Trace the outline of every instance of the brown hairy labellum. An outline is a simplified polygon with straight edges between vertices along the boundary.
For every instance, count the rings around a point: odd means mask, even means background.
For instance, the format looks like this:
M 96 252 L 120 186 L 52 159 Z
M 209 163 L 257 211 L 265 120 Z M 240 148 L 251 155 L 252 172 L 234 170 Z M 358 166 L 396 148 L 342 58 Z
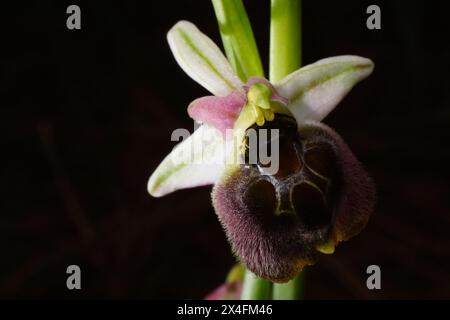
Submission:
M 334 247 L 339 241 L 346 240 L 360 232 L 365 226 L 374 205 L 375 189 L 373 184 L 358 161 L 340 136 L 325 124 L 310 122 L 298 126 L 293 118 L 277 114 L 274 120 L 254 129 L 279 129 L 279 170 L 274 174 L 265 174 L 263 165 L 246 163 L 229 168 L 213 189 L 213 204 L 235 254 L 250 270 L 260 277 L 276 282 L 285 282 L 293 278 L 304 266 L 313 264 L 319 246 L 329 244 Z

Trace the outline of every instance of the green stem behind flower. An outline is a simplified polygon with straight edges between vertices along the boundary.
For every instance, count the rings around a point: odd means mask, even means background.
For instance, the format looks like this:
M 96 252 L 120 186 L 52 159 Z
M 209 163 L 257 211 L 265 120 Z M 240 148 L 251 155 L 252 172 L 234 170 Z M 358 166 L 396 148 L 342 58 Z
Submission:
M 262 279 L 258 277 L 250 271 L 246 270 L 244 278 L 243 291 L 242 289 L 241 300 L 270 300 L 272 297 L 272 282 Z
M 270 37 L 270 81 L 275 82 L 301 67 L 301 0 L 271 0 L 271 14 Z M 280 300 L 284 300 L 301 299 L 303 294 L 303 285 L 304 271 L 286 284 L 274 284 L 273 291 L 273 299 Z
M 243 4 L 241 0 L 212 0 L 218 22 L 223 44 L 227 57 L 238 76 L 245 82 L 252 76 L 264 77 L 264 74 L 261 61 L 249 20 Z M 275 82 L 299 68 L 301 64 L 301 20 L 301 0 L 272 0 L 271 15 L 270 56 L 270 81 Z M 241 299 L 247 300 L 272 299 L 272 283 L 258 277 L 246 269 Z M 302 275 L 298 276 L 287 284 L 274 284 L 273 299 L 297 299 L 301 297 Z
M 303 298 L 304 278 L 304 271 L 299 273 L 296 277 L 287 283 L 283 284 L 274 284 L 272 296 L 273 300 L 299 300 Z
M 273 82 L 280 80 L 290 73 L 298 69 L 301 65 L 301 0 L 271 0 L 271 7 L 270 42 L 270 81 Z
M 241 0 L 212 0 L 218 23 L 227 58 L 242 81 L 246 82 L 249 77 L 255 76 L 264 77 L 264 74 L 260 57 L 248 17 L 243 4 Z
M 250 23 L 242 1 L 243 0 L 212 0 L 218 22 L 222 40 L 227 57 L 233 68 L 242 81 L 246 82 L 250 77 L 255 76 L 264 77 L 264 74 L 261 61 Z M 270 299 L 272 294 L 272 282 L 256 277 L 251 271 L 246 270 L 244 278 L 243 289 L 241 299 L 246 300 Z

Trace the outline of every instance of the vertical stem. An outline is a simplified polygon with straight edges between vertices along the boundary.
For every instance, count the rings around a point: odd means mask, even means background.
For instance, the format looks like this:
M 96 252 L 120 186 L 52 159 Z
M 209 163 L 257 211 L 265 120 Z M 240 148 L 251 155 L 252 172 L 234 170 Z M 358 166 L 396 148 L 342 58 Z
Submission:
M 271 0 L 271 14 L 270 37 L 270 81 L 275 82 L 283 78 L 290 73 L 300 68 L 301 64 L 301 0 Z M 281 299 L 286 300 L 301 299 L 303 294 L 303 287 L 304 271 L 289 282 L 285 284 L 274 284 L 273 291 L 273 299 Z
M 229 61 L 240 78 L 245 82 L 252 76 L 264 77 L 264 74 L 261 61 L 250 23 L 242 1 L 243 0 L 212 0 L 218 22 L 222 40 L 227 57 Z
M 273 297 L 272 295 L 273 300 L 298 300 L 303 298 L 304 278 L 304 271 L 299 273 L 296 277 L 287 283 L 283 284 L 274 284 L 273 293 Z
M 262 65 L 254 37 L 246 11 L 241 0 L 212 0 L 227 58 L 240 78 L 245 82 L 252 76 L 264 77 Z M 270 81 L 275 82 L 301 66 L 301 23 L 300 18 L 301 0 L 272 0 L 271 15 L 270 60 Z M 246 269 L 244 280 L 243 290 L 241 299 L 270 299 L 272 294 L 272 283 L 266 280 L 261 279 Z M 276 292 L 274 294 L 275 298 L 291 299 L 300 298 L 301 279 L 300 275 L 289 283 L 282 285 L 275 285 Z
M 251 77 L 254 76 L 264 77 L 262 64 L 249 20 L 243 4 L 242 0 L 212 0 L 212 2 L 219 25 L 220 32 L 226 55 L 234 70 L 244 83 Z M 259 278 L 246 269 L 244 278 L 243 289 L 241 299 L 248 300 L 271 299 L 272 283 Z
M 281 79 L 290 73 L 298 69 L 301 65 L 301 0 L 271 0 L 271 13 L 270 36 L 270 81 L 275 82 Z
M 241 296 L 241 300 L 267 300 L 271 299 L 272 293 L 272 282 L 259 278 L 250 271 L 246 270 L 244 278 L 243 290 Z

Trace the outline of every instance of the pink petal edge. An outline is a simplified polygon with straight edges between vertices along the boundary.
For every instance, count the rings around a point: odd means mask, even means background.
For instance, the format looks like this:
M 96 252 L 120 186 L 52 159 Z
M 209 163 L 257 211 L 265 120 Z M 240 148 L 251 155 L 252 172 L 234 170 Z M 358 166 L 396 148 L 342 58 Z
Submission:
M 199 122 L 210 124 L 220 130 L 224 135 L 227 129 L 232 129 L 236 120 L 238 117 L 241 110 L 246 102 L 246 94 L 241 90 L 237 90 L 224 97 L 210 96 L 202 97 L 195 100 L 188 106 L 188 113 L 190 117 Z
M 225 283 L 220 286 L 210 293 L 205 297 L 205 300 L 239 300 L 242 292 L 242 281 L 234 281 L 236 282 Z

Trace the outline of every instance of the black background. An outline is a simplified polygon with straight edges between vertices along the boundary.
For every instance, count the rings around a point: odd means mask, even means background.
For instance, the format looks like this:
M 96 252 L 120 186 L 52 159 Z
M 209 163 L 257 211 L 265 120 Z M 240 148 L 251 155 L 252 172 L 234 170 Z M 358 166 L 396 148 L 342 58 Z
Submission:
M 174 61 L 165 38 L 170 27 L 181 19 L 190 20 L 219 44 L 220 38 L 211 3 L 207 1 L 85 1 L 28 1 L 1 5 L 0 90 L 2 156 L 0 170 L 0 298 L 201 298 L 222 282 L 234 259 L 210 203 L 210 187 L 179 191 L 160 199 L 151 198 L 146 191 L 147 178 L 173 146 L 169 135 L 176 128 L 193 128 L 184 108 L 194 99 L 208 93 L 187 77 Z M 450 204 L 448 130 L 450 117 L 448 72 L 450 65 L 449 34 L 444 25 L 448 18 L 437 2 L 411 1 L 305 1 L 303 5 L 303 63 L 308 64 L 325 57 L 342 54 L 355 54 L 371 58 L 375 63 L 375 72 L 354 89 L 325 121 L 342 135 L 377 183 L 378 206 L 367 228 L 356 238 L 339 246 L 335 255 L 321 257 L 316 266 L 307 269 L 305 298 L 385 298 L 450 298 L 449 251 Z M 268 58 L 269 1 L 246 0 L 246 4 L 266 70 Z M 65 289 L 66 266 L 77 263 L 82 269 L 82 290 L 76 292 Z M 72 32 L 66 28 L 66 9 L 69 4 L 79 4 L 82 12 L 82 30 Z M 380 265 L 382 272 L 382 290 L 367 291 L 365 268 L 371 264 Z M 379 4 L 382 11 L 382 30 L 367 30 L 365 9 L 371 4 Z

